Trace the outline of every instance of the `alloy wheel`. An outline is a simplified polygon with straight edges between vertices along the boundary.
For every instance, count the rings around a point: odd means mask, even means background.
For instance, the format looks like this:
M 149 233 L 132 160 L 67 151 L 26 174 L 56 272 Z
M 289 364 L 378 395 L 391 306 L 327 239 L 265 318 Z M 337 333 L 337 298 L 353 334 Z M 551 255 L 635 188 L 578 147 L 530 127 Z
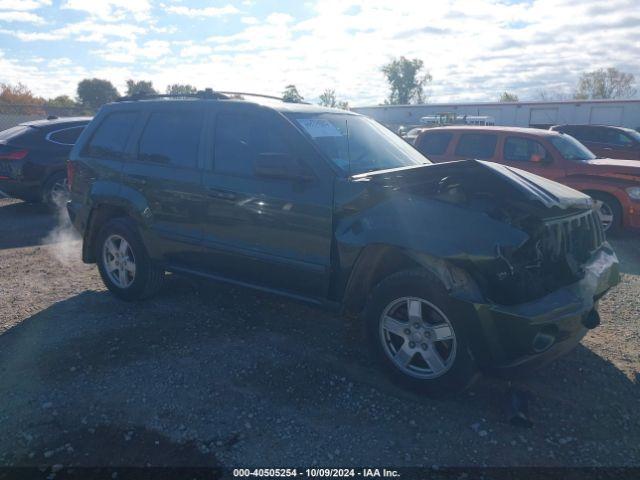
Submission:
M 603 230 L 606 231 L 610 229 L 614 221 L 614 212 L 611 206 L 607 203 L 601 200 L 596 200 L 596 206 L 598 214 L 602 224 Z
M 410 376 L 421 379 L 433 379 L 441 376 L 449 370 L 455 361 L 457 344 L 455 333 L 452 324 L 443 312 L 431 303 L 424 299 L 413 297 L 403 297 L 393 301 L 385 308 L 380 318 L 379 327 L 380 338 L 386 355 L 399 370 Z
M 130 245 L 121 235 L 113 234 L 106 239 L 103 246 L 103 266 L 109 278 L 117 287 L 125 289 L 129 287 L 135 279 L 136 271 L 136 263 L 134 255 Z

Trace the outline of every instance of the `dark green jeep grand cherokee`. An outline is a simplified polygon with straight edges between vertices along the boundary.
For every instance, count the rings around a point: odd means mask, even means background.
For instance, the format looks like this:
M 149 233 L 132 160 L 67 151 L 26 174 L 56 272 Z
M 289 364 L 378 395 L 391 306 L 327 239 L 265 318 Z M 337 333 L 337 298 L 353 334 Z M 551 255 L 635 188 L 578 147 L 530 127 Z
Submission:
M 432 164 L 401 139 L 369 118 L 343 111 L 268 100 L 250 101 L 210 92 L 191 98 L 134 99 L 106 105 L 85 130 L 71 153 L 68 174 L 71 191 L 68 213 L 83 237 L 83 261 L 97 263 L 106 287 L 118 297 L 128 300 L 149 297 L 159 290 L 165 271 L 202 276 L 290 296 L 364 319 L 374 352 L 399 382 L 428 391 L 456 390 L 469 384 L 478 370 L 509 370 L 550 360 L 574 347 L 588 330 L 598 325 L 597 300 L 618 281 L 618 262 L 601 229 L 590 198 L 567 187 L 520 170 L 477 160 Z

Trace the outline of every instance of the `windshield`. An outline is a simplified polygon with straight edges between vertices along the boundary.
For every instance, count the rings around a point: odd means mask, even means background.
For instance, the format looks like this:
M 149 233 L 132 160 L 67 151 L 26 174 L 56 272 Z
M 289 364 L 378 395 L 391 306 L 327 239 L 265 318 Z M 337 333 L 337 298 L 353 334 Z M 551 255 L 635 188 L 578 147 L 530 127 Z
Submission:
M 341 114 L 289 114 L 292 119 L 305 135 L 311 139 L 327 157 L 347 175 L 351 175 L 373 171 L 431 163 L 416 150 L 391 131 L 374 121 L 365 117 Z
M 571 136 L 564 134 L 565 135 L 554 136 L 551 138 L 551 142 L 559 151 L 564 158 L 568 160 L 573 160 L 582 161 L 595 159 L 596 157 L 593 153 L 582 144 Z

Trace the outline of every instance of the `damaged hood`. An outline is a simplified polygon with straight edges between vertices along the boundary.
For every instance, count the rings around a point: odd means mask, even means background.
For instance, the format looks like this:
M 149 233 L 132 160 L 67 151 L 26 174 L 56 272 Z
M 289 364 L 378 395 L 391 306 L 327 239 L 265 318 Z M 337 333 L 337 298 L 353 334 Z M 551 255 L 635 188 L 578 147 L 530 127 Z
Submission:
M 472 175 L 479 174 L 478 178 L 486 177 L 487 173 L 509 184 L 516 196 L 520 196 L 522 200 L 536 202 L 547 208 L 558 208 L 562 209 L 577 208 L 587 209 L 592 207 L 592 201 L 590 197 L 576 190 L 553 181 L 519 169 L 491 162 L 478 160 L 463 160 L 457 161 L 370 172 L 352 177 L 353 181 L 371 181 L 388 189 L 399 190 L 423 183 L 431 182 L 435 179 L 444 178 L 450 175 Z

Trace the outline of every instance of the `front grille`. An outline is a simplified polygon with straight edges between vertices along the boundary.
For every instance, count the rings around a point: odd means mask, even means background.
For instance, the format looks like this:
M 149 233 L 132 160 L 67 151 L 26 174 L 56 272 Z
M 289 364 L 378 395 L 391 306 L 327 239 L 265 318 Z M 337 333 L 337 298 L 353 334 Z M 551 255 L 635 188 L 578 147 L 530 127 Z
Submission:
M 587 260 L 595 250 L 601 246 L 605 239 L 600 219 L 596 211 L 591 210 L 579 215 L 555 219 L 545 222 L 545 232 L 540 245 L 543 255 L 547 255 L 553 260 L 571 256 L 579 262 Z

